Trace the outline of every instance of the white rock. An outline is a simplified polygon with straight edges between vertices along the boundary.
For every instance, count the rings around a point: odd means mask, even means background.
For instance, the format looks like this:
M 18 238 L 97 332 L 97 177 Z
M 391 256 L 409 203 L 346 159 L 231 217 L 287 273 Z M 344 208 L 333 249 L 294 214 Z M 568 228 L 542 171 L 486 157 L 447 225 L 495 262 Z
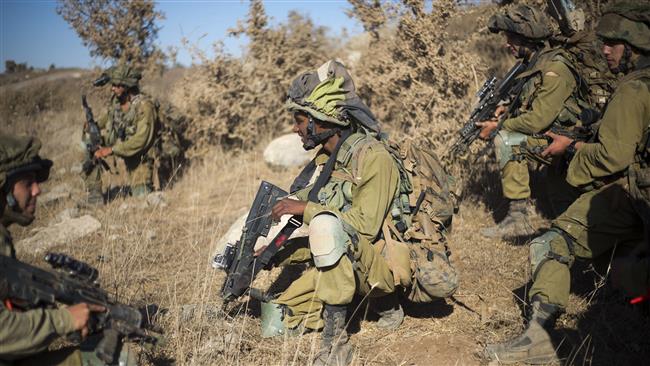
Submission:
M 82 165 L 81 164 L 77 164 L 70 167 L 70 173 L 77 174 L 81 173 L 82 169 Z
M 22 247 L 26 250 L 31 250 L 37 252 L 44 251 L 54 246 L 73 241 L 97 231 L 101 228 L 101 223 L 95 218 L 89 215 L 85 215 L 78 218 L 70 218 L 63 221 L 40 230 L 34 235 L 18 242 L 17 245 Z
M 241 236 L 242 230 L 245 224 L 248 213 L 247 211 L 235 221 L 224 235 L 217 240 L 215 254 L 222 254 L 228 242 L 234 244 Z M 291 216 L 292 215 L 285 215 L 281 217 L 280 222 L 272 226 L 267 237 L 259 237 L 254 247 L 255 251 L 269 244 L 287 223 Z M 303 237 L 308 235 L 308 226 L 304 224 L 300 228 L 296 229 L 289 238 Z
M 311 160 L 312 156 L 312 152 L 307 151 L 302 147 L 302 143 L 300 137 L 293 133 L 279 137 L 270 142 L 264 151 L 263 156 L 266 163 L 272 166 L 288 168 L 289 167 L 303 166 Z

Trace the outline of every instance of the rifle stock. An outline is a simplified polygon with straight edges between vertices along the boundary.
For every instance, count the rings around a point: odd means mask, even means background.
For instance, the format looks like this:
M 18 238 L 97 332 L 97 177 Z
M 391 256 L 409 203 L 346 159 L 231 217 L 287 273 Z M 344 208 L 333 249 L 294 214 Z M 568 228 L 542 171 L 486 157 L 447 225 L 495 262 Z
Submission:
M 68 264 L 57 266 L 68 273 L 47 271 L 0 254 L 0 278 L 6 280 L 8 285 L 5 296 L 19 307 L 26 309 L 42 307 L 54 307 L 58 303 L 69 305 L 84 303 L 99 305 L 107 310 L 102 313 L 93 313 L 88 324 L 90 334 L 102 333 L 102 339 L 95 348 L 96 355 L 104 362 L 111 364 L 115 363 L 121 345 L 125 339 L 142 341 L 153 344 L 158 343 L 158 338 L 145 330 L 143 324 L 143 315 L 138 309 L 111 300 L 106 292 L 97 286 L 96 283 L 79 270 L 79 265 L 96 272 L 92 267 L 63 255 L 49 253 L 44 260 L 50 262 L 63 258 Z

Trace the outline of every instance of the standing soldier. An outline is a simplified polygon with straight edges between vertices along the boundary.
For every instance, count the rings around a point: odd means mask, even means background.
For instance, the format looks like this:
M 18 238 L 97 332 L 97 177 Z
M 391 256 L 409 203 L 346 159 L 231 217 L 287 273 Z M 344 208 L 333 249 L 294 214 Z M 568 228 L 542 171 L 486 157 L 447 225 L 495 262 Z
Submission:
M 517 77 L 525 83 L 520 93 L 511 102 L 514 106 L 512 113 L 506 116 L 495 138 L 496 155 L 500 167 L 503 194 L 509 201 L 509 209 L 506 217 L 498 225 L 480 230 L 483 236 L 492 238 L 501 237 L 514 237 L 531 235 L 534 231 L 527 219 L 528 201 L 531 195 L 528 166 L 530 161 L 549 163 L 532 152 L 536 147 L 548 145 L 546 139 L 541 138 L 541 134 L 552 128 L 568 131 L 580 123 L 579 119 L 582 109 L 588 106 L 580 92 L 576 77 L 577 69 L 570 54 L 561 48 L 548 48 L 545 42 L 552 34 L 548 19 L 542 12 L 526 5 L 519 5 L 489 19 L 489 30 L 495 33 L 503 32 L 506 37 L 507 46 L 515 57 L 522 60 L 529 67 Z M 556 215 L 564 211 L 577 196 L 577 192 L 565 183 L 565 163 L 562 158 L 552 160 L 548 169 L 548 192 Z M 501 106 L 497 111 L 495 119 L 477 123 L 482 129 L 479 136 L 487 140 L 499 126 L 497 118 L 507 110 Z
M 528 294 L 532 307 L 532 313 L 523 334 L 505 343 L 488 345 L 485 350 L 491 359 L 504 363 L 524 362 L 531 364 L 544 364 L 558 360 L 548 332 L 553 327 L 555 318 L 567 306 L 570 287 L 570 267 L 575 257 L 594 259 L 603 255 L 610 256 L 613 249 L 617 256 L 625 257 L 637 252 L 644 246 L 644 232 L 642 218 L 637 210 L 640 201 L 647 207 L 650 196 L 649 146 L 650 134 L 650 6 L 644 4 L 618 3 L 606 10 L 596 29 L 598 35 L 604 42 L 602 49 L 611 71 L 625 74 L 611 98 L 602 118 L 595 143 L 588 143 L 549 133 L 554 140 L 543 154 L 572 156 L 567 176 L 568 183 L 585 191 L 565 212 L 552 222 L 552 229 L 530 242 L 530 262 L 533 284 Z M 644 275 L 643 286 L 636 286 L 637 295 L 648 287 L 648 271 L 647 267 L 639 273 Z M 613 278 L 625 281 L 627 277 L 613 274 Z M 630 274 L 625 267 L 621 274 Z
M 153 168 L 155 153 L 153 146 L 156 138 L 157 111 L 153 102 L 147 97 L 141 94 L 139 89 L 140 71 L 128 65 L 120 65 L 109 68 L 102 76 L 100 86 L 110 81 L 112 94 L 107 113 L 96 122 L 103 131 L 103 146 L 95 152 L 94 158 L 101 159 L 112 154 L 123 159 L 128 173 L 130 190 L 133 196 L 141 196 L 150 193 L 153 189 Z M 103 202 L 101 175 L 101 164 L 95 164 L 91 170 L 84 173 L 84 180 L 88 194 L 88 203 L 98 204 Z
M 6 307 L 4 300 L 3 287 L 7 285 L 4 278 L 0 278 L 0 341 L 0 365 L 10 365 L 17 360 L 36 365 L 52 365 L 56 364 L 81 365 L 81 353 L 76 350 L 64 349 L 59 351 L 44 353 L 52 341 L 75 331 L 81 331 L 82 336 L 86 336 L 90 311 L 103 311 L 102 307 L 83 303 L 59 309 L 35 309 L 22 312 L 12 311 Z M 0 224 L 0 255 L 16 257 L 11 235 L 5 226 L 15 223 L 25 227 L 34 221 L 37 197 L 40 193 L 39 183 L 47 180 L 52 162 L 37 155 L 42 144 L 37 139 L 24 137 L 14 137 L 0 134 L 0 210 L 3 214 Z

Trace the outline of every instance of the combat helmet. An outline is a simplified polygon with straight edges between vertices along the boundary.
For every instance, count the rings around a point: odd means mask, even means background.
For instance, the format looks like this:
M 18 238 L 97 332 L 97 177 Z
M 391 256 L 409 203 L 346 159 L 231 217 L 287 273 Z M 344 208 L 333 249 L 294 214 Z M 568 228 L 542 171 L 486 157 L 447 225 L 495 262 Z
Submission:
M 375 117 L 357 95 L 353 81 L 349 73 L 343 64 L 333 59 L 325 63 L 316 70 L 303 73 L 293 80 L 287 94 L 286 106 L 289 111 L 306 113 L 310 118 L 310 124 L 308 128 L 308 142 L 303 146 L 310 150 L 329 136 L 313 136 L 313 119 L 333 124 L 342 128 L 348 128 L 361 129 L 371 133 L 379 133 L 379 126 Z
M 625 2 L 616 3 L 605 9 L 596 29 L 596 35 L 605 40 L 622 41 L 635 48 L 645 53 L 650 53 L 650 4 Z
M 42 159 L 38 154 L 41 147 L 41 143 L 37 138 L 20 136 L 22 137 L 3 135 L 0 135 L 0 194 L 6 197 L 6 201 L 7 207 L 0 207 L 0 213 L 2 213 L 2 222 L 8 224 L 14 222 L 24 226 L 32 222 L 33 217 L 24 214 L 16 210 L 17 204 L 13 195 L 11 186 L 13 181 L 19 178 L 22 173 L 34 172 L 36 181 L 40 183 L 48 179 L 52 165 L 52 161 L 47 159 Z
M 93 82 L 93 85 L 98 86 L 102 86 L 110 82 L 110 83 L 118 85 L 123 85 L 129 88 L 137 87 L 142 76 L 141 71 L 138 69 L 125 64 L 121 64 L 107 68 L 98 79 Z
M 37 182 L 42 182 L 48 179 L 52 161 L 47 159 L 42 159 L 38 154 L 41 147 L 41 141 L 33 137 L 20 136 L 0 135 L 0 185 L 5 191 L 10 181 L 22 173 L 31 172 L 35 172 Z
M 493 15 L 488 22 L 488 28 L 492 33 L 507 32 L 519 35 L 527 39 L 534 41 L 542 41 L 552 35 L 552 31 L 547 17 L 540 11 L 527 5 L 520 5 L 508 9 L 502 14 Z

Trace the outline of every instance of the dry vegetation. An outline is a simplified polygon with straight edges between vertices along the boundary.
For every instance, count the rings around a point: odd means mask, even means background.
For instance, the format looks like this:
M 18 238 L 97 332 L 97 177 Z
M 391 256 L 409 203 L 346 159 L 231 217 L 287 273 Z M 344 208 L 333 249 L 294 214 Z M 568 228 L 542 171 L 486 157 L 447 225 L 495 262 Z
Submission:
M 262 142 L 286 129 L 288 117 L 283 110 L 284 92 L 292 77 L 337 54 L 349 64 L 361 92 L 385 126 L 394 133 L 427 134 L 437 143 L 438 152 L 446 150 L 454 131 L 462 122 L 478 83 L 492 70 L 503 71 L 509 61 L 483 27 L 491 8 L 465 9 L 443 0 L 427 11 L 419 1 L 374 5 L 374 1 L 353 1 L 354 15 L 362 20 L 367 33 L 335 49 L 325 30 L 314 26 L 309 19 L 293 13 L 290 23 L 269 27 L 261 2 L 253 1 L 249 17 L 234 33 L 247 35 L 252 41 L 242 60 L 218 52 L 215 59 L 204 58 L 189 71 L 172 70 L 159 79 L 146 80 L 144 91 L 162 97 L 162 90 L 177 90 L 171 101 L 195 120 L 189 134 L 194 140 L 192 165 L 176 186 L 164 192 L 169 207 L 145 208 L 138 199 L 118 198 L 104 207 L 84 209 L 102 222 L 101 230 L 78 241 L 52 248 L 75 256 L 99 268 L 103 286 L 117 294 L 121 300 L 140 305 L 154 302 L 167 311 L 157 319 L 168 341 L 163 347 L 141 353 L 144 363 L 156 365 L 263 364 L 306 364 L 318 345 L 318 334 L 294 338 L 261 339 L 259 335 L 259 305 L 251 301 L 225 315 L 218 294 L 223 275 L 208 265 L 218 237 L 246 210 L 262 178 L 286 188 L 297 171 L 273 171 L 261 161 Z M 488 155 L 465 170 L 467 198 L 462 203 L 450 241 L 453 262 L 460 270 L 462 283 L 454 299 L 426 305 L 406 305 L 407 319 L 399 330 L 391 332 L 376 329 L 372 318 L 365 319 L 365 305 L 359 305 L 351 322 L 352 342 L 357 348 L 355 365 L 457 365 L 486 363 L 479 352 L 485 343 L 505 339 L 522 329 L 522 306 L 529 275 L 526 245 L 481 239 L 476 230 L 492 222 L 491 209 L 500 214 L 498 198 L 501 190 Z M 32 229 L 51 224 L 61 210 L 75 206 L 82 197 L 82 181 L 71 167 L 78 166 L 83 153 L 79 146 L 82 116 L 78 91 L 90 92 L 90 104 L 100 113 L 107 90 L 90 90 L 89 82 L 95 74 L 85 73 L 79 78 L 0 86 L 1 131 L 38 135 L 45 143 L 43 154 L 55 160 L 52 177 L 45 185 L 45 191 L 64 183 L 72 187 L 72 199 L 39 208 L 39 218 L 30 228 L 11 227 L 17 239 L 29 236 Z M 628 306 L 592 268 L 578 263 L 573 270 L 580 280 L 575 281 L 568 311 L 558 323 L 561 352 L 571 364 L 593 365 L 636 364 L 646 363 L 650 346 L 650 321 L 639 309 Z M 260 277 L 260 286 L 279 287 L 297 271 L 273 272 Z M 17 247 L 19 257 L 34 263 L 39 261 L 29 248 Z M 108 175 L 105 183 L 118 185 L 123 177 Z M 542 228 L 549 223 L 539 214 L 533 220 Z M 196 305 L 192 317 L 188 305 Z

